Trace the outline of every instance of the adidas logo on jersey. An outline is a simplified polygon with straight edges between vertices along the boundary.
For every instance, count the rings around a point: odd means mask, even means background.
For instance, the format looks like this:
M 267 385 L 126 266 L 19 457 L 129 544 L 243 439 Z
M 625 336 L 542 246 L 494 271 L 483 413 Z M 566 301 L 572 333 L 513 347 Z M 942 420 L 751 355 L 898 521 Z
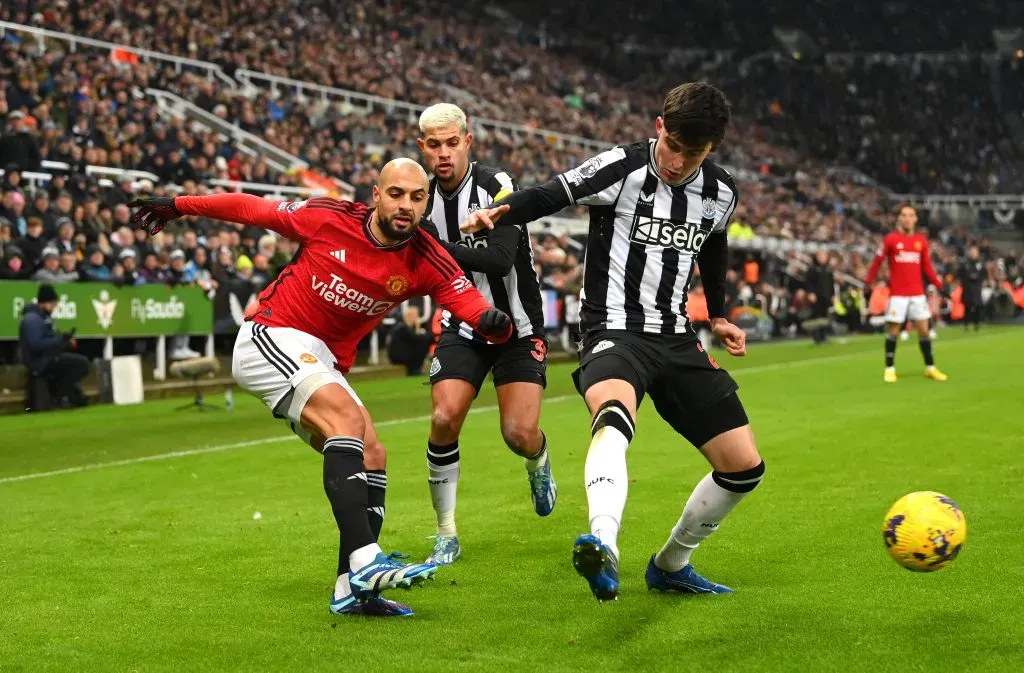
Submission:
M 604 340 L 597 344 L 591 352 L 593 354 L 595 354 L 613 347 L 614 344 L 610 341 Z
M 346 252 L 343 248 L 342 250 L 331 251 L 330 255 L 338 260 L 343 263 L 346 261 Z

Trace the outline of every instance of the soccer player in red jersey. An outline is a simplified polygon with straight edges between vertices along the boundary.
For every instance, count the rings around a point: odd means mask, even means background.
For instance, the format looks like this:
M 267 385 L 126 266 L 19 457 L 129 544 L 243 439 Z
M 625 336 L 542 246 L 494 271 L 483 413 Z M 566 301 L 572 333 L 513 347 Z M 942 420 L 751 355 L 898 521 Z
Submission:
M 922 235 L 914 232 L 918 218 L 917 210 L 908 204 L 900 208 L 897 220 L 898 228 L 886 236 L 868 272 L 865 283 L 868 288 L 873 285 L 883 262 L 889 260 L 889 287 L 891 294 L 886 313 L 887 332 L 885 344 L 885 362 L 884 380 L 889 383 L 895 383 L 897 379 L 894 363 L 897 340 L 902 326 L 909 317 L 918 332 L 919 344 L 926 365 L 925 376 L 938 381 L 945 381 L 948 377 L 935 367 L 929 333 L 930 307 L 925 295 L 924 276 L 937 288 L 942 288 L 942 282 L 931 263 L 928 240 Z
M 324 455 L 323 483 L 340 532 L 339 573 L 330 609 L 337 614 L 409 615 L 412 611 L 405 605 L 380 598 L 379 591 L 418 584 L 436 572 L 433 563 L 405 565 L 383 553 L 377 542 L 384 516 L 385 453 L 366 410 L 345 377 L 353 363 L 358 344 L 394 306 L 413 296 L 428 295 L 493 342 L 504 343 L 514 331 L 510 317 L 489 305 L 439 243 L 418 227 L 428 200 L 428 180 L 423 168 L 410 159 L 396 159 L 385 166 L 373 191 L 374 207 L 324 198 L 282 203 L 244 194 L 149 199 L 128 204 L 140 207 L 132 222 L 153 235 L 168 221 L 186 215 L 199 215 L 268 229 L 303 244 L 289 265 L 261 295 L 241 327 L 234 347 L 232 373 L 242 388 L 263 400 L 277 418 L 286 419 L 293 431 Z

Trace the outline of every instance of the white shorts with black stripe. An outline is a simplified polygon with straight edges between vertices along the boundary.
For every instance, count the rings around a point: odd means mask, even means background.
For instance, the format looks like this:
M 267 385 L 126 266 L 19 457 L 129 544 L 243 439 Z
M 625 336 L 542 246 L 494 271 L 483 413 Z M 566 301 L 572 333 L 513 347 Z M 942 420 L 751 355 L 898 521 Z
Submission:
M 308 442 L 308 433 L 303 432 L 300 424 L 301 414 L 306 403 L 315 390 L 299 386 L 309 377 L 321 374 L 325 383 L 338 383 L 359 406 L 363 406 L 361 401 L 344 376 L 335 367 L 336 359 L 322 340 L 297 329 L 281 327 L 267 327 L 248 320 L 241 326 L 234 346 L 232 368 L 233 377 L 242 388 L 262 400 L 277 418 L 287 419 L 293 430 Z

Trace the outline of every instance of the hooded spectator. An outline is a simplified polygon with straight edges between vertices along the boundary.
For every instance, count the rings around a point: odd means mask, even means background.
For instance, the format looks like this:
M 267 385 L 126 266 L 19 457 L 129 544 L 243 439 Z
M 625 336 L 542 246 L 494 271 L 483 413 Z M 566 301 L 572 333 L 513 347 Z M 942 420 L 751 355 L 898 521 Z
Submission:
M 42 252 L 46 244 L 47 239 L 44 235 L 44 228 L 42 220 L 36 216 L 28 219 L 25 235 L 16 241 L 17 245 L 24 254 L 24 259 L 26 266 L 33 271 L 39 264 L 42 258 Z
M 23 188 L 21 177 L 21 170 L 17 162 L 12 162 L 5 165 L 3 178 L 0 184 L 0 189 L 7 191 L 15 191 L 20 192 Z
M 86 252 L 86 257 L 81 266 L 81 269 L 84 276 L 84 280 L 91 281 L 106 281 L 111 279 L 111 270 L 106 264 L 106 258 L 104 253 L 100 246 L 94 244 L 89 246 Z
M 6 247 L 2 265 L 0 268 L 0 279 L 5 280 L 23 280 L 27 279 L 29 275 L 27 266 L 25 262 L 23 254 L 19 247 L 15 245 L 11 245 Z
M 54 247 L 59 251 L 75 251 L 76 247 L 74 242 L 75 234 L 75 225 L 71 218 L 61 217 L 57 222 L 57 236 L 48 244 Z

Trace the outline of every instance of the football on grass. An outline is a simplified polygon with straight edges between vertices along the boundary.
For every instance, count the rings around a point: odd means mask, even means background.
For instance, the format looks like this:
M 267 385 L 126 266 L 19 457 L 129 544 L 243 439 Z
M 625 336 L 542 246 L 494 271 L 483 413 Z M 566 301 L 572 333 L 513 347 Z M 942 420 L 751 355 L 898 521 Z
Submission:
M 885 515 L 883 527 L 883 537 L 889 556 L 906 569 L 919 572 L 929 572 L 939 570 L 953 561 L 961 551 L 966 537 L 966 522 L 963 512 L 951 498 L 936 492 L 922 491 L 908 494 L 898 500 Z

